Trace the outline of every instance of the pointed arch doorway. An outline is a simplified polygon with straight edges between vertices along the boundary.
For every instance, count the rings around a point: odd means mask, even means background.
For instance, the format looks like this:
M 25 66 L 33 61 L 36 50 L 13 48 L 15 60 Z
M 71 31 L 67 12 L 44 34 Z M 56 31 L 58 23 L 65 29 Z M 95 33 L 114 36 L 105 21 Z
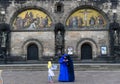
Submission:
M 90 44 L 86 43 L 84 43 L 81 47 L 81 60 L 91 60 L 92 58 L 92 48 Z
M 38 60 L 39 56 L 38 55 L 38 46 L 35 44 L 30 44 L 27 48 L 27 60 Z

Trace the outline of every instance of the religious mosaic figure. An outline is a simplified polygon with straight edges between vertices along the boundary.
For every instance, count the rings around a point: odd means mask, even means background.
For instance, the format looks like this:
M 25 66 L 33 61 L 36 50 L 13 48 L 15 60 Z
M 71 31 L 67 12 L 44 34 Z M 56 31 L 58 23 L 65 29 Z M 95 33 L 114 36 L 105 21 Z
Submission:
M 85 27 L 86 26 L 88 26 L 87 21 L 88 23 L 88 14 L 92 12 L 90 10 L 89 12 L 86 8 L 85 10 L 80 12 L 81 13 L 84 15 L 83 19 Z
M 81 27 L 83 24 L 83 19 L 80 17 L 78 17 L 78 27 Z
M 70 28 L 73 27 L 72 24 L 72 16 L 69 20 L 69 24 L 68 25 Z
M 72 27 L 76 27 L 74 28 L 78 27 L 78 20 L 76 16 L 72 18 Z
M 42 26 L 45 27 L 46 26 L 45 19 L 46 18 L 42 18 Z
M 38 14 L 37 13 L 35 20 L 36 18 L 36 27 L 37 29 L 40 28 L 40 18 Z
M 48 16 L 44 17 L 46 18 L 41 17 L 40 20 L 40 26 L 41 28 L 48 27 L 49 27 L 48 20 Z
M 21 17 L 17 17 L 15 22 L 14 25 L 15 25 L 15 29 L 18 29 L 16 28 L 21 29 L 24 27 L 24 23 L 22 18 Z
M 95 18 L 92 16 L 89 21 L 90 26 L 96 25 L 95 24 Z
M 101 13 L 93 9 L 89 9 L 85 8 L 86 9 L 80 9 L 72 13 L 66 21 L 66 25 L 70 28 L 79 28 L 77 27 L 81 28 L 85 28 L 85 27 L 89 28 L 89 26 L 91 27 L 94 26 L 92 27 L 97 26 L 96 28 L 101 27 L 102 29 L 105 25 L 106 27 L 106 20 L 102 14 L 99 14 Z
M 29 16 L 30 21 L 34 20 L 34 17 L 32 11 L 31 13 L 30 11 Z
M 97 18 L 97 24 L 99 25 L 103 25 L 104 24 L 104 20 L 103 20 L 102 16 L 99 15 Z
M 24 11 L 19 14 L 18 14 L 17 18 L 15 18 L 14 22 L 13 20 L 13 25 L 14 29 L 28 29 L 26 30 L 31 29 L 36 29 L 50 27 L 52 23 L 52 22 L 49 16 L 43 12 L 39 10 L 32 9 Z
M 37 28 L 36 25 L 37 22 L 36 19 L 34 20 L 33 21 L 27 29 L 32 30 L 36 29 Z
M 45 22 L 45 27 L 48 27 L 48 17 L 46 16 L 44 20 Z
M 26 28 L 30 26 L 30 25 L 33 21 L 33 17 L 32 12 L 29 13 L 27 12 L 24 19 L 24 27 Z

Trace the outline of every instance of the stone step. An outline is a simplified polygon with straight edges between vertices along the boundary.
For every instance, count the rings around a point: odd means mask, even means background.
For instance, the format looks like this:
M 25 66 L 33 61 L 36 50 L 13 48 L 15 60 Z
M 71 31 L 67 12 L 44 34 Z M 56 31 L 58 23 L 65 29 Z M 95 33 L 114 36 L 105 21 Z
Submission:
M 88 71 L 92 70 L 99 71 L 119 71 L 120 69 L 120 64 L 101 64 L 103 63 L 99 64 L 87 64 L 89 63 L 85 64 L 87 63 L 83 63 L 81 64 L 74 64 L 74 70 L 77 71 Z M 3 70 L 8 70 L 15 71 L 13 70 L 17 71 L 15 70 L 22 71 L 20 70 L 25 71 L 27 70 L 28 72 L 28 70 L 31 71 L 47 71 L 47 64 L 2 64 L 4 65 L 0 65 L 0 69 Z M 59 64 L 57 64 L 58 66 L 57 70 L 59 70 Z

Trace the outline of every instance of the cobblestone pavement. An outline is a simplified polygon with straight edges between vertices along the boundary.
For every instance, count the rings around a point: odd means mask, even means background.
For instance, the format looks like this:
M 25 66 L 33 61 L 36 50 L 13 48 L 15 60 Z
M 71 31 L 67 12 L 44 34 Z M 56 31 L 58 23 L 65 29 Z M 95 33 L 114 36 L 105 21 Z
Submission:
M 58 82 L 57 80 L 59 71 L 58 73 L 58 71 L 55 71 L 56 76 L 54 78 L 55 83 L 53 84 L 120 84 L 120 71 L 75 71 L 75 78 L 76 76 L 75 80 L 76 78 L 75 82 L 66 82 L 68 83 L 64 82 L 66 83 L 62 82 Z M 3 71 L 2 74 L 2 76 L 4 84 L 48 84 L 47 79 L 47 71 Z

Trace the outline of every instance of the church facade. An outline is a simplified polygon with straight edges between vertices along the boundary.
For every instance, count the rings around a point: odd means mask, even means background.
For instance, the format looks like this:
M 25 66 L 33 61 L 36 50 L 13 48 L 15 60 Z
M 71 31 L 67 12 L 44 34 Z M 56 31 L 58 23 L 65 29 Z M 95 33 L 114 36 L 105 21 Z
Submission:
M 55 0 L 45 1 L 39 0 L 41 1 L 29 0 L 31 1 L 26 1 L 18 3 L 13 1 L 6 7 L 5 22 L 10 25 L 9 45 L 8 54 L 14 59 L 18 61 L 25 60 L 23 61 L 32 60 L 41 60 L 41 58 L 58 56 L 64 53 L 67 53 L 71 55 L 76 57 L 79 60 L 93 60 L 98 58 L 102 56 L 111 56 L 110 35 L 109 31 L 111 20 L 112 22 L 113 18 L 114 11 L 118 9 L 117 8 L 111 9 L 112 3 L 110 2 L 104 2 L 97 5 L 97 3 L 93 1 L 70 0 L 59 1 Z

